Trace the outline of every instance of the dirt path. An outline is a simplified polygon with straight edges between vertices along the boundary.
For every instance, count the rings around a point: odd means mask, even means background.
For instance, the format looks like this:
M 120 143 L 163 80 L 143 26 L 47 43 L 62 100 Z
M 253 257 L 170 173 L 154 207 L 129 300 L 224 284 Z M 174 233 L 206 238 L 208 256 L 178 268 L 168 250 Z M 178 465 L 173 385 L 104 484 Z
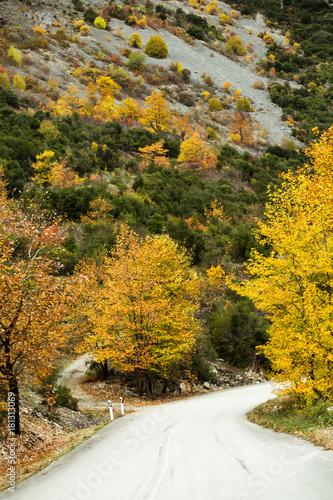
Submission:
M 86 374 L 87 366 L 91 359 L 91 355 L 84 354 L 69 364 L 63 371 L 61 376 L 58 380 L 58 385 L 64 385 L 70 388 L 73 396 L 79 400 L 79 406 L 84 408 L 88 408 L 92 406 L 100 405 L 87 393 L 83 390 L 80 384 L 82 377 Z
M 63 370 L 61 376 L 58 380 L 58 384 L 66 386 L 70 388 L 73 396 L 77 399 L 79 408 L 83 410 L 104 410 L 108 405 L 108 398 L 94 396 L 85 391 L 82 386 L 82 379 L 92 358 L 91 354 L 84 354 L 73 361 Z M 133 411 L 137 409 L 137 407 L 131 404 L 125 404 L 124 407 L 125 411 Z M 120 411 L 120 403 L 112 401 L 112 405 L 115 411 Z M 107 385 L 101 382 L 96 382 L 97 386 L 105 386 Z

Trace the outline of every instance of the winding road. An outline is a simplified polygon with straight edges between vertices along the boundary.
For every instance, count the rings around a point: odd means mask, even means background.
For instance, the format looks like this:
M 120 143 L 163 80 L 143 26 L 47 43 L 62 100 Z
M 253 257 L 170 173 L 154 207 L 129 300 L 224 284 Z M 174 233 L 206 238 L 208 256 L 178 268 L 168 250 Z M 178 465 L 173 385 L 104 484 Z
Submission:
M 268 383 L 220 391 L 159 406 L 150 407 L 115 421 L 104 428 L 83 444 L 41 472 L 18 485 L 15 493 L 7 492 L 0 493 L 0 499 L 23 500 L 244 500 L 331 500 L 333 489 L 333 451 L 326 451 L 298 438 L 261 428 L 247 421 L 245 413 L 255 406 L 271 397 L 271 387 Z

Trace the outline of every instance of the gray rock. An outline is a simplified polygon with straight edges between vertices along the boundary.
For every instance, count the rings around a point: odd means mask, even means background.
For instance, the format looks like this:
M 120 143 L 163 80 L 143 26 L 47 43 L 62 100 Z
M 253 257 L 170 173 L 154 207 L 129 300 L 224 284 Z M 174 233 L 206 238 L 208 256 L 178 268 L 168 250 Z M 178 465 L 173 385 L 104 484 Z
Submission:
M 191 387 L 187 384 L 183 382 L 179 385 L 179 390 L 182 394 L 189 393 L 191 389 Z
M 104 389 L 106 385 L 105 383 L 99 383 L 98 386 L 99 389 Z
M 125 390 L 124 397 L 129 398 L 138 397 L 138 394 L 137 394 L 130 390 Z
M 212 387 L 211 386 L 210 383 L 206 381 L 206 382 L 203 383 L 203 387 L 208 390 Z

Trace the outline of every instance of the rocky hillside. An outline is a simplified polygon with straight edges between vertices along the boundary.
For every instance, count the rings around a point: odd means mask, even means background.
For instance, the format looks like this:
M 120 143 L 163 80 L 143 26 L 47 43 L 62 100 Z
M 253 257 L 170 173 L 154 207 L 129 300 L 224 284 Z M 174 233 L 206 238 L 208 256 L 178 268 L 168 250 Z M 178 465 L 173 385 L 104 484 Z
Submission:
M 230 142 L 230 127 L 233 115 L 237 108 L 237 95 L 250 100 L 252 112 L 248 114 L 259 148 L 268 143 L 280 143 L 283 137 L 291 138 L 290 129 L 281 119 L 281 109 L 271 102 L 266 86 L 277 79 L 273 75 L 269 77 L 260 74 L 258 63 L 267 54 L 267 44 L 258 34 L 264 32 L 283 45 L 286 38 L 278 31 L 269 29 L 260 13 L 254 18 L 244 17 L 222 2 L 217 2 L 218 10 L 209 15 L 204 1 L 198 9 L 185 2 L 126 2 L 117 6 L 96 0 L 89 3 L 89 8 L 106 19 L 106 29 L 96 28 L 93 24 L 85 21 L 88 4 L 68 0 L 50 1 L 11 1 L 1 2 L 1 10 L 6 29 L 3 36 L 3 47 L 11 43 L 22 52 L 22 61 L 18 66 L 13 59 L 2 57 L 2 64 L 12 79 L 16 73 L 25 78 L 26 88 L 20 95 L 47 106 L 50 99 L 55 100 L 72 85 L 78 87 L 82 97 L 87 95 L 88 67 L 107 72 L 112 64 L 112 76 L 123 88 L 116 97 L 117 102 L 129 96 L 142 101 L 153 90 L 163 90 L 173 109 L 190 115 L 193 122 L 213 128 L 219 140 Z M 159 34 L 167 44 L 168 54 L 166 58 L 158 59 L 146 55 L 145 69 L 130 71 L 126 51 L 142 52 L 150 37 Z M 204 40 L 188 35 L 189 27 L 196 26 L 201 30 L 199 18 L 209 27 L 204 30 Z M 222 104 L 222 112 L 209 112 L 207 100 L 215 96 Z M 131 48 L 126 40 L 134 33 L 138 33 L 142 40 L 142 49 Z M 237 38 L 241 39 L 242 50 L 230 48 L 227 41 Z M 190 72 L 184 81 L 175 70 L 177 63 Z M 131 23 L 123 12 L 127 10 L 136 20 Z M 193 15 L 194 24 L 188 21 L 188 14 Z M 227 22 L 220 22 L 223 15 L 229 18 Z M 81 29 L 87 25 L 87 33 Z

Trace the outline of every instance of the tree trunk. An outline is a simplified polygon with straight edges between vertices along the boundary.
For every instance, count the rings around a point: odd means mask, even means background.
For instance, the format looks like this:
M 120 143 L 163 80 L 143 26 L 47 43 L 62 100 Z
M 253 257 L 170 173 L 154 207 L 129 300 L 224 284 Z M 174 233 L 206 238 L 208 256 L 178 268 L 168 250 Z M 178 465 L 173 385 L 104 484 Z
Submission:
M 104 379 L 105 381 L 108 377 L 109 373 L 107 360 L 101 362 L 102 374 L 103 381 Z
M 146 375 L 148 393 L 152 400 L 156 399 L 157 395 L 157 380 L 150 376 L 151 375 Z
M 168 381 L 165 377 L 163 380 L 163 384 L 162 393 L 165 394 L 168 386 Z

